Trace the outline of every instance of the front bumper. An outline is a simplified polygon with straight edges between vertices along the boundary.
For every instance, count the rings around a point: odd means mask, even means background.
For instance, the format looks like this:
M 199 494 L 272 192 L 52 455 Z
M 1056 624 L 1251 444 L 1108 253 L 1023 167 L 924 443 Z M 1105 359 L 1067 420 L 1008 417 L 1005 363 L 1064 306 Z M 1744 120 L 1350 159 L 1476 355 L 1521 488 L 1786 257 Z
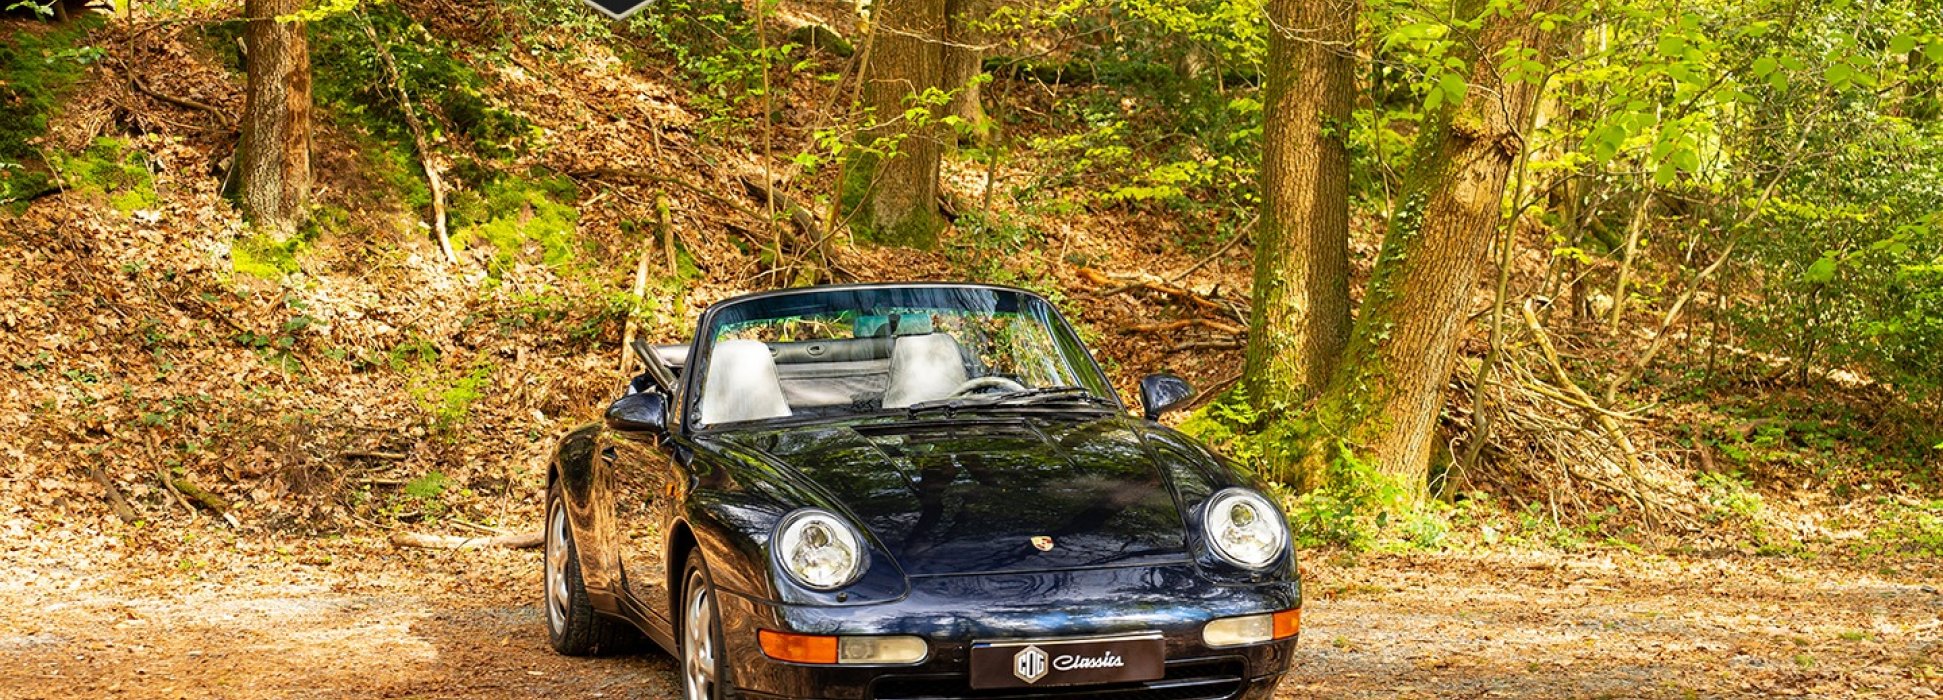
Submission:
M 888 603 L 828 607 L 779 605 L 722 591 L 718 597 L 730 678 L 743 697 L 855 700 L 1048 698 L 1222 700 L 1267 698 L 1288 666 L 1295 639 L 1221 650 L 1206 647 L 1201 628 L 1211 619 L 1271 612 L 1300 606 L 1299 586 L 1291 582 L 1251 585 L 1216 584 L 1201 578 L 1191 564 L 1076 571 L 916 578 L 907 597 Z M 969 658 L 973 641 L 1101 636 L 1158 630 L 1165 639 L 1167 674 L 1163 679 L 1138 683 L 1001 690 L 972 690 L 969 683 Z M 905 666 L 815 666 L 774 661 L 763 654 L 757 642 L 758 628 L 815 634 L 909 634 L 927 638 L 931 655 L 921 664 Z

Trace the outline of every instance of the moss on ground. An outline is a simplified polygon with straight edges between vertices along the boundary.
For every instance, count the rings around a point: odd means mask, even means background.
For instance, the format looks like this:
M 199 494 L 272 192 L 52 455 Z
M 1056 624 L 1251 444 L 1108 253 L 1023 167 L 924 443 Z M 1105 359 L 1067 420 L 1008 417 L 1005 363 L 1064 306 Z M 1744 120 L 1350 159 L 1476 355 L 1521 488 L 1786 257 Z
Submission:
M 7 20 L 0 20 L 0 34 L 9 35 L 0 44 L 0 204 L 30 198 L 51 189 L 56 183 L 42 161 L 41 149 L 33 142 L 46 133 L 50 117 L 83 74 L 83 67 L 100 57 L 101 50 L 80 44 L 101 21 L 92 17 L 60 24 Z
M 540 262 L 550 267 L 559 268 L 572 261 L 579 243 L 576 234 L 579 211 L 569 204 L 577 198 L 577 189 L 569 179 L 542 177 L 538 178 L 507 178 L 488 183 L 477 192 L 463 191 L 454 194 L 451 204 L 451 223 L 455 232 L 451 240 L 456 247 L 490 246 L 495 251 L 488 270 L 495 279 L 508 267 L 523 257 L 530 244 L 540 251 Z
M 101 197 L 117 210 L 123 213 L 156 208 L 159 203 L 146 153 L 131 147 L 125 140 L 109 137 L 96 138 L 88 148 L 77 154 L 54 154 L 55 166 L 62 184 L 70 192 Z

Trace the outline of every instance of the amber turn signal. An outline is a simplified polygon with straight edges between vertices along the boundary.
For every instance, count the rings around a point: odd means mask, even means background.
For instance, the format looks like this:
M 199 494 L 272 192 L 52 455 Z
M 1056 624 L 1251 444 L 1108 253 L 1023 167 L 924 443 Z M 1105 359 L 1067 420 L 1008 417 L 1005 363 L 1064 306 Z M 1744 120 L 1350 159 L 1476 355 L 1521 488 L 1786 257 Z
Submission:
M 758 631 L 759 643 L 765 654 L 771 658 L 783 661 L 808 664 L 856 664 L 907 665 L 920 663 L 928 658 L 928 644 L 923 638 L 912 636 L 827 636 L 795 634 L 763 629 Z
M 1216 619 L 1206 625 L 1203 632 L 1204 643 L 1209 647 L 1220 648 L 1239 646 L 1292 638 L 1300 632 L 1300 608 L 1275 613 Z
M 802 635 L 766 630 L 758 630 L 760 646 L 766 655 L 777 660 L 809 664 L 835 664 L 838 660 L 838 636 Z
M 1297 636 L 1300 631 L 1300 622 L 1301 612 L 1300 608 L 1273 613 L 1273 638 L 1279 640 Z

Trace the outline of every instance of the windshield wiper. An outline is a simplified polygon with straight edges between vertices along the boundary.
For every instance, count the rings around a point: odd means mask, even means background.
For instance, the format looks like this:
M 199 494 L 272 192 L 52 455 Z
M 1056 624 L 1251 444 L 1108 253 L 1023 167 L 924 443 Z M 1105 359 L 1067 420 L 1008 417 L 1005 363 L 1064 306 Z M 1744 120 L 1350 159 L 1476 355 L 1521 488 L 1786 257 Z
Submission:
M 948 417 L 960 410 L 979 408 L 1034 406 L 1047 403 L 1076 402 L 1104 408 L 1118 409 L 1113 401 L 1096 395 L 1083 387 L 1063 386 L 1027 390 L 989 396 L 968 396 L 915 403 L 906 407 L 907 415 L 913 418 L 924 412 L 943 410 Z
M 1027 405 L 1056 402 L 1073 401 L 1107 407 L 1117 407 L 1113 401 L 1094 394 L 1089 390 L 1082 387 L 1072 386 L 1061 386 L 1036 389 L 999 395 L 992 401 L 993 405 Z

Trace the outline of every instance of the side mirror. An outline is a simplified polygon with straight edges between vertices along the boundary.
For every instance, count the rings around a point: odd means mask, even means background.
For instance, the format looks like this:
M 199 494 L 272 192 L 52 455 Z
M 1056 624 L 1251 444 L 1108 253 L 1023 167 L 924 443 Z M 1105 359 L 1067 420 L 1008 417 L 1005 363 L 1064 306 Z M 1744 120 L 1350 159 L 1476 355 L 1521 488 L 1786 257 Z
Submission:
M 1155 420 L 1161 415 L 1184 405 L 1195 396 L 1195 391 L 1186 380 L 1172 373 L 1163 372 L 1146 376 L 1140 382 L 1141 399 L 1145 418 L 1149 420 Z
M 624 396 L 610 404 L 605 415 L 606 424 L 615 430 L 653 433 L 658 436 L 667 433 L 668 397 L 658 391 L 650 390 Z

